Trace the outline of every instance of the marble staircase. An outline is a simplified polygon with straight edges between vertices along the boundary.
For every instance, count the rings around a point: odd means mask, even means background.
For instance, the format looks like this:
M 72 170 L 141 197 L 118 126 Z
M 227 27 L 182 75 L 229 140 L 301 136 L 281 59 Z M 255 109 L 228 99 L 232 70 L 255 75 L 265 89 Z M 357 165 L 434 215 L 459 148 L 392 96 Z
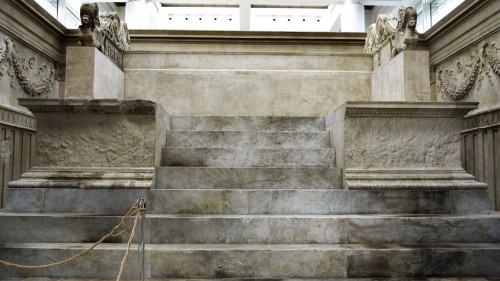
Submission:
M 442 190 L 436 191 L 397 190 L 381 191 L 342 189 L 342 171 L 333 165 L 335 154 L 323 118 L 301 117 L 228 117 L 172 116 L 166 145 L 163 149 L 161 165 L 156 168 L 154 187 L 150 190 L 11 189 L 9 196 L 10 208 L 0 214 L 0 259 L 23 263 L 42 263 L 61 259 L 79 251 L 97 239 L 118 222 L 121 213 L 140 195 L 148 197 L 148 213 L 145 226 L 146 236 L 146 277 L 153 279 L 291 279 L 392 278 L 433 278 L 500 277 L 500 214 L 487 212 L 481 191 Z M 0 266 L 0 280 L 15 277 L 80 278 L 115 278 L 127 238 L 115 238 L 100 246 L 95 252 L 79 261 L 56 268 L 36 271 L 20 270 Z M 137 271 L 137 252 L 132 250 L 124 277 L 134 279 Z M 112 198 L 120 207 L 110 207 L 103 204 L 88 203 L 102 197 Z

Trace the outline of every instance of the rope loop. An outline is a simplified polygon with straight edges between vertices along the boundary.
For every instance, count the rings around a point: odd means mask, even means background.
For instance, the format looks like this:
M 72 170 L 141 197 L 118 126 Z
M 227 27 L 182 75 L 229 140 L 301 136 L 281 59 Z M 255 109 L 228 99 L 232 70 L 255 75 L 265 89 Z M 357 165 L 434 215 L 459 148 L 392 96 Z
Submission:
M 120 269 L 116 280 L 119 281 L 123 272 L 125 263 L 127 259 L 137 226 L 140 219 L 141 212 L 145 211 L 146 209 L 142 207 L 140 201 L 139 201 L 133 205 L 121 219 L 118 225 L 117 225 L 109 232 L 91 246 L 90 247 L 71 257 L 60 261 L 48 264 L 38 265 L 26 265 L 18 264 L 0 260 L 0 265 L 3 265 L 11 267 L 26 269 L 43 269 L 57 266 L 65 264 L 77 259 L 89 253 L 99 245 L 103 243 L 107 238 L 112 237 L 116 237 L 124 233 L 127 229 L 126 222 L 128 218 L 134 217 L 134 221 L 130 236 L 127 244 L 127 248 L 124 255 L 120 265 Z

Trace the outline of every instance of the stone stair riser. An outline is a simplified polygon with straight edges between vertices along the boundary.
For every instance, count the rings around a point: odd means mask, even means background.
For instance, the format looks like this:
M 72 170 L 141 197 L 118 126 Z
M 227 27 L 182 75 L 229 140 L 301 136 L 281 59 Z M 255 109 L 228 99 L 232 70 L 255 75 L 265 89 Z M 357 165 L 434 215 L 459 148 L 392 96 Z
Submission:
M 160 189 L 245 189 L 249 188 L 254 189 L 260 188 L 265 189 L 279 188 L 296 189 L 327 189 L 331 188 L 336 189 L 341 188 L 341 170 L 337 168 L 327 167 L 291 168 L 221 168 L 179 167 L 158 167 L 156 170 L 156 183 L 155 188 Z
M 251 189 L 243 190 L 158 190 L 151 190 L 149 213 L 180 214 L 293 214 L 302 215 L 359 214 L 469 214 L 489 212 L 489 206 L 484 204 L 471 205 L 463 198 L 484 198 L 477 202 L 483 202 L 487 194 L 483 191 L 356 191 L 328 189 L 318 190 L 295 189 L 289 190 L 255 190 Z
M 121 261 L 125 253 L 125 246 L 115 249 L 104 248 L 100 246 L 91 253 L 66 264 L 46 269 L 21 269 L 10 267 L 0 265 L 0 277 L 18 276 L 29 277 L 48 277 L 71 278 L 115 278 L 118 274 Z M 38 265 L 47 264 L 63 260 L 72 257 L 92 245 L 90 244 L 71 244 L 67 246 L 62 246 L 58 245 L 54 247 L 34 246 L 30 247 L 16 248 L 16 246 L 0 247 L 0 259 L 15 263 L 29 265 Z M 137 248 L 131 250 L 124 268 L 123 278 L 137 278 L 138 270 L 138 263 Z M 148 267 L 147 275 L 149 278 L 150 272 Z M 147 257 L 149 263 L 149 255 Z
M 316 166 L 326 167 L 333 166 L 334 160 L 334 149 L 241 149 L 219 148 L 163 148 L 161 164 L 163 166 L 198 167 L 318 167 Z
M 147 215 L 144 225 L 145 241 L 152 244 L 246 244 L 326 244 L 347 243 L 351 244 L 396 243 L 500 243 L 500 230 L 496 227 L 500 222 L 500 216 L 485 215 L 481 216 L 395 216 L 361 215 L 303 216 L 292 215 L 284 216 L 261 215 L 239 216 L 215 215 L 152 215 Z M 4 226 L 4 231 L 0 232 L 0 243 L 11 242 L 36 243 L 91 243 L 97 241 L 119 223 L 119 217 L 90 216 L 74 214 L 69 216 L 55 214 L 37 215 L 7 213 L 0 216 L 0 224 Z M 130 234 L 127 232 L 120 236 L 107 239 L 105 243 L 126 243 Z M 132 218 L 127 225 L 132 226 Z
M 247 116 L 249 117 L 241 116 L 172 116 L 170 130 L 200 130 L 207 131 L 216 130 L 237 131 L 241 130 L 256 131 L 325 131 L 325 121 L 323 117 L 285 117 Z
M 372 71 L 372 58 L 364 54 L 322 52 L 305 54 L 297 52 L 288 52 L 284 54 L 270 53 L 263 53 L 259 54 L 251 53 L 233 53 L 232 50 L 229 52 L 215 54 L 206 52 L 192 52 L 188 51 L 177 53 L 172 52 L 151 54 L 131 53 L 124 54 L 124 68 L 141 69 L 196 69 L 205 70 L 208 68 L 214 70 L 252 70 L 256 71 L 261 70 L 297 70 L 358 71 Z
M 279 245 L 230 245 L 221 247 L 210 245 L 198 247 L 191 245 L 164 245 L 148 247 L 145 253 L 146 271 L 146 278 L 305 278 L 408 278 L 425 276 L 432 277 L 491 277 L 500 276 L 500 250 L 496 244 L 418 244 L 402 245 L 384 244 L 362 245 L 293 245 L 289 246 Z M 17 276 L 67 277 L 80 278 L 112 278 L 116 276 L 124 250 L 123 246 L 106 246 L 102 249 L 98 249 L 91 255 L 85 257 L 78 261 L 55 268 L 37 271 L 8 268 L 0 265 L 0 277 Z M 44 246 L 18 247 L 14 244 L 1 245 L 0 259 L 23 263 L 41 264 L 73 255 L 84 247 L 80 244 L 71 244 L 67 246 L 50 247 Z M 126 268 L 125 277 L 132 278 L 137 274 L 137 251 L 131 251 Z
M 166 142 L 168 147 L 186 147 L 233 148 L 300 148 L 304 149 L 311 148 L 330 148 L 329 132 L 266 132 L 244 131 L 174 131 L 172 130 L 167 132 L 167 138 Z
M 102 215 L 124 215 L 140 197 L 146 197 L 148 204 L 148 213 L 181 214 L 293 214 L 301 215 L 314 214 L 476 214 L 489 212 L 489 205 L 485 203 L 488 195 L 485 191 L 468 191 L 464 190 L 440 191 L 356 191 L 333 189 L 239 189 L 235 190 L 225 189 L 189 189 L 183 190 L 175 189 L 131 190 L 117 189 L 87 190 L 83 189 L 23 188 L 9 188 L 7 195 L 8 202 L 6 211 L 10 212 L 31 213 L 90 213 Z M 308 202 L 314 202 L 310 207 Z

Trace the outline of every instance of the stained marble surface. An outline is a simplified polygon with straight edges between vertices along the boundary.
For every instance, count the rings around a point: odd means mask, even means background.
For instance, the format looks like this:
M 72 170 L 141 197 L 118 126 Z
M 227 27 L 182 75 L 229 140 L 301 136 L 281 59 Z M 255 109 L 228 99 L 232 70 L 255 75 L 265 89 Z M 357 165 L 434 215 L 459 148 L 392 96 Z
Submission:
M 341 169 L 330 167 L 298 167 L 276 168 L 267 167 L 255 168 L 227 168 L 205 167 L 157 167 L 156 172 L 156 183 L 155 188 L 160 189 L 210 189 L 215 188 L 236 189 L 283 188 L 290 189 L 294 188 L 299 189 L 325 189 L 332 188 L 336 189 L 341 188 Z

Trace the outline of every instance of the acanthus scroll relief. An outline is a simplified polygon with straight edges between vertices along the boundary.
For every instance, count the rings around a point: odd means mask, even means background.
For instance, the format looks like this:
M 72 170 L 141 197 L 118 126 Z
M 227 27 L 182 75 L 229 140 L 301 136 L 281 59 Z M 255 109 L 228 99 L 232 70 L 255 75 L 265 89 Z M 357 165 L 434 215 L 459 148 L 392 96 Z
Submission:
M 439 69 L 437 70 L 438 80 L 438 89 L 442 94 L 443 98 L 450 98 L 455 101 L 458 101 L 464 99 L 479 81 L 479 87 L 481 86 L 480 82 L 485 78 L 487 78 L 490 84 L 495 87 L 493 81 L 492 72 L 500 77 L 500 60 L 498 57 L 498 52 L 500 48 L 497 48 L 495 43 L 482 43 L 479 49 L 475 53 L 471 55 L 469 62 L 464 65 L 459 60 L 456 64 L 456 71 L 449 69 L 444 70 Z
M 0 46 L 0 80 L 3 76 L 3 71 L 6 69 L 7 74 L 12 78 L 10 83 L 12 87 L 16 87 L 16 80 L 28 96 L 35 97 L 49 93 L 53 90 L 54 74 L 54 67 L 51 65 L 48 66 L 45 64 L 38 68 L 35 67 L 36 61 L 35 57 L 31 57 L 27 59 L 23 56 L 21 52 L 16 51 L 14 44 L 10 38 L 6 37 L 4 40 L 5 43 Z M 40 78 L 38 81 L 34 81 L 28 77 L 31 76 L 36 76 Z

